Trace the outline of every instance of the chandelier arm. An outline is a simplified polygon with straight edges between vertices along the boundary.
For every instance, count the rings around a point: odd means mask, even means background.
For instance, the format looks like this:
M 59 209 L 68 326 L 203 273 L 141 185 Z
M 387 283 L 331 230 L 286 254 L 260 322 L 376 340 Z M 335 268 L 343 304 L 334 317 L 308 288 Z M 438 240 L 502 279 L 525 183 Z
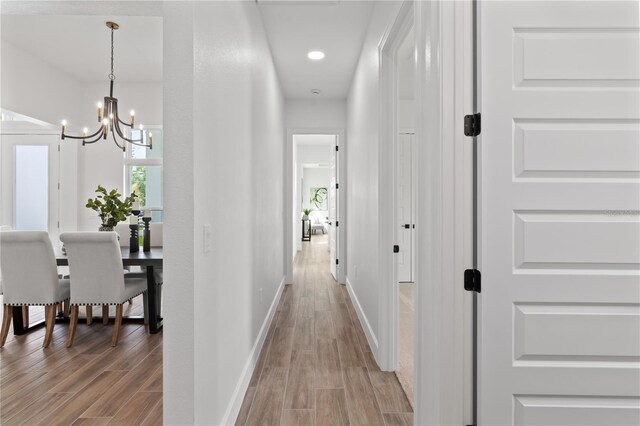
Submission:
M 88 141 L 83 139 L 83 145 L 96 143 L 97 142 L 101 139 L 102 139 L 103 135 L 104 134 L 100 134 L 92 140 L 90 140 Z
M 142 141 L 142 138 L 138 140 L 131 139 L 124 136 L 119 126 L 117 125 L 113 126 L 114 129 L 115 127 L 116 132 L 119 136 L 122 139 L 130 143 L 134 143 L 138 142 L 138 143 Z
M 89 139 L 99 135 L 101 135 L 104 130 L 102 125 L 96 132 L 90 135 L 76 136 L 68 135 L 63 133 L 62 135 L 66 140 L 66 138 L 75 139 Z
M 116 145 L 117 146 L 123 151 L 125 151 L 125 147 L 120 145 L 118 142 L 114 132 L 112 132 L 111 131 L 113 140 Z
M 118 122 L 123 125 L 132 129 L 133 129 L 133 125 L 132 125 L 129 123 L 127 123 L 123 121 L 119 118 L 119 116 L 118 115 L 117 120 Z

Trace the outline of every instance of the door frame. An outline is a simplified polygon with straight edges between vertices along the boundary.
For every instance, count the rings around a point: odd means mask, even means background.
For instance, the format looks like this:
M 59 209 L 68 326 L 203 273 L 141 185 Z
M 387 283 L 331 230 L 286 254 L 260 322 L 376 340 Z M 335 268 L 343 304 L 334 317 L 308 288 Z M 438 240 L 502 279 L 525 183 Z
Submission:
M 59 240 L 61 217 L 61 197 L 60 193 L 61 187 L 61 142 L 58 131 L 45 127 L 41 128 L 37 127 L 32 128 L 16 129 L 0 129 L 0 138 L 7 136 L 48 136 L 52 137 L 52 141 L 48 144 L 38 143 L 28 143 L 20 145 L 41 146 L 47 146 L 49 151 L 49 155 L 54 157 L 49 159 L 49 163 L 53 162 L 56 169 L 53 176 L 50 169 L 48 175 L 49 180 L 54 177 L 53 182 L 49 182 L 48 219 L 48 233 L 52 240 L 52 244 L 56 247 L 60 245 Z M 12 191 L 11 207 L 12 211 L 10 215 L 12 228 L 15 228 L 15 193 Z M 7 195 L 0 184 L 0 200 L 4 200 Z M 4 209 L 3 207 L 0 217 L 4 221 L 8 220 L 4 215 Z M 0 164 L 4 158 L 2 158 L 4 149 L 0 149 Z M 55 190 L 50 186 L 54 184 Z M 53 138 L 56 138 L 54 143 Z
M 284 255 L 285 284 L 293 284 L 293 265 L 295 258 L 293 238 L 293 204 L 294 200 L 293 187 L 293 179 L 294 161 L 293 152 L 295 135 L 327 135 L 336 136 L 339 148 L 338 171 L 339 187 L 337 197 L 337 217 L 340 224 L 337 230 L 337 252 L 340 263 L 337 272 L 339 284 L 345 282 L 347 260 L 346 241 L 347 218 L 346 211 L 346 147 L 345 130 L 341 128 L 320 127 L 316 128 L 286 128 L 284 180 L 285 184 L 284 204 L 284 228 L 285 232 Z
M 394 41 L 408 16 L 413 11 L 417 58 L 416 78 L 415 137 L 416 152 L 415 245 L 415 380 L 414 425 L 471 424 L 473 419 L 473 385 L 472 295 L 463 290 L 463 270 L 471 267 L 473 250 L 472 148 L 471 139 L 463 136 L 464 115 L 473 113 L 473 2 L 431 1 L 405 1 L 397 17 L 380 43 L 380 166 L 380 200 L 395 199 L 394 142 L 396 127 L 394 63 L 384 48 Z M 381 321 L 379 364 L 383 370 L 393 370 L 397 364 L 397 335 L 397 278 L 392 247 L 396 231 L 394 210 L 380 202 L 380 254 L 381 276 L 379 317 Z

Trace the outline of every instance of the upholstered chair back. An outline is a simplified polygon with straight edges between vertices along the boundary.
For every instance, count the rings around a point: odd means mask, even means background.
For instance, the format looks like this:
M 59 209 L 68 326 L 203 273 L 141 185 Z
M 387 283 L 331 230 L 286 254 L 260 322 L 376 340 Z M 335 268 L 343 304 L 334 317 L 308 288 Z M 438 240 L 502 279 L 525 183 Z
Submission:
M 118 234 L 120 238 L 119 243 L 121 247 L 130 247 L 130 230 L 128 222 L 122 222 L 118 223 L 114 229 L 117 234 Z
M 120 249 L 115 232 L 70 232 L 61 234 L 60 239 L 64 243 L 69 261 L 71 284 L 71 304 L 100 304 L 121 303 L 125 301 L 124 274 Z
M 47 232 L 37 231 L 2 231 L 0 235 L 0 269 L 2 273 L 2 288 L 4 296 L 3 303 L 9 305 L 29 304 L 34 305 L 52 303 L 59 294 L 59 283 L 56 262 L 52 244 Z

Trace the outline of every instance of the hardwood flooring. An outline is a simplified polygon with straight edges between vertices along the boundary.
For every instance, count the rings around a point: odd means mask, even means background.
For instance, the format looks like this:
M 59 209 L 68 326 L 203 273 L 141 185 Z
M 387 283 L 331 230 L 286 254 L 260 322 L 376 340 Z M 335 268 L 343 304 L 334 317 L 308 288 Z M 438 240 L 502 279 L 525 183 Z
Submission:
M 330 275 L 327 236 L 314 235 L 310 242 L 303 243 L 303 250 L 297 257 L 294 269 L 294 284 L 286 286 L 268 334 L 235 425 L 413 425 L 412 408 L 394 372 L 381 372 L 376 363 L 345 287 L 338 284 Z
M 81 318 L 78 324 L 73 346 L 66 349 L 65 342 L 68 331 L 68 324 L 56 324 L 51 344 L 46 350 L 42 348 L 45 329 L 41 328 L 22 336 L 14 336 L 11 330 L 4 347 L 0 351 L 0 424 L 5 425 L 147 425 L 162 425 L 162 333 L 150 335 L 142 324 L 123 324 L 119 345 L 111 348 L 111 336 L 113 329 L 113 319 L 107 326 L 103 326 L 101 321 L 95 321 L 88 327 L 84 318 L 84 308 L 80 308 Z M 132 305 L 124 304 L 124 315 L 142 315 L 142 297 L 137 297 Z M 30 322 L 34 323 L 44 318 L 44 308 L 30 307 Z M 111 317 L 116 312 L 111 307 Z

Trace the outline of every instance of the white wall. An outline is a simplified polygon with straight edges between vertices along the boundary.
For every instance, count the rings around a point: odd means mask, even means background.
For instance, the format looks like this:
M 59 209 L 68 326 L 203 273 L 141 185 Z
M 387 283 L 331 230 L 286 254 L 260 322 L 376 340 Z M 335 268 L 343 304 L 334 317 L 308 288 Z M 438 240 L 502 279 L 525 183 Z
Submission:
M 234 422 L 260 348 L 255 347 L 269 310 L 283 280 L 283 238 L 284 100 L 257 5 L 252 2 L 194 2 L 193 7 L 193 107 L 194 263 L 194 323 L 174 319 L 180 326 L 194 329 L 194 416 L 196 424 L 229 424 Z M 203 227 L 210 224 L 212 232 L 211 251 L 203 251 Z M 165 399 L 170 399 L 178 392 L 189 392 L 189 389 L 177 389 L 166 394 Z M 188 144 L 192 141 L 172 139 L 165 143 Z M 168 370 L 170 376 L 182 373 Z
M 331 128 L 346 128 L 346 102 L 342 100 L 291 100 L 287 99 L 285 103 L 285 124 L 287 128 L 292 129 Z
M 410 99 L 398 99 L 398 129 L 402 131 L 403 130 L 414 130 L 415 124 L 415 101 Z
M 0 107 L 33 118 L 58 126 L 62 119 L 67 119 L 70 123 L 79 121 L 80 113 L 81 84 L 67 74 L 32 55 L 3 40 L 1 44 L 0 59 Z M 78 203 L 77 195 L 78 169 L 77 165 L 78 147 L 74 141 L 67 140 L 61 141 L 60 162 L 60 232 L 76 230 L 78 220 L 76 207 Z M 65 206 L 75 206 L 70 209 Z
M 372 338 L 369 342 L 375 355 L 378 356 L 375 342 L 379 333 L 379 295 L 381 283 L 378 269 L 374 266 L 379 264 L 379 244 L 378 237 L 379 217 L 378 210 L 380 203 L 389 203 L 393 200 L 382 200 L 379 196 L 379 167 L 378 148 L 380 112 L 379 101 L 379 62 L 378 45 L 385 31 L 392 23 L 399 10 L 401 2 L 376 2 L 372 15 L 372 19 L 363 45 L 363 49 L 355 72 L 347 103 L 347 130 L 349 138 L 347 146 L 347 219 L 349 226 L 347 232 L 347 250 L 348 254 L 347 281 L 360 306 L 367 322 L 363 326 Z

